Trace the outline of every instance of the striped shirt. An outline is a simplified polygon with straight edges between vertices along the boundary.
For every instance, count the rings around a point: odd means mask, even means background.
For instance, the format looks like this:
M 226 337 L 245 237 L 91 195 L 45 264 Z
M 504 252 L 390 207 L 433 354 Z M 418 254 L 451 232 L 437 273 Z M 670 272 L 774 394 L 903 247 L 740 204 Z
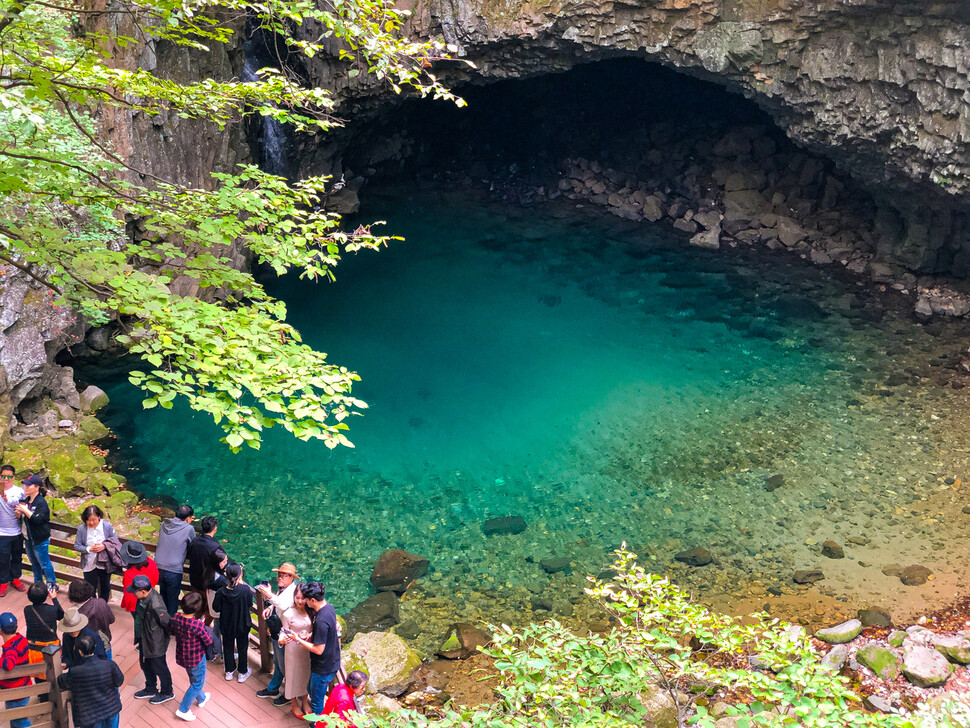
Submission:
M 0 669 L 10 670 L 19 665 L 28 664 L 28 643 L 25 637 L 15 632 L 3 645 L 0 661 Z M 14 679 L 0 679 L 0 688 L 13 688 L 26 686 L 31 684 L 31 678 L 28 676 Z

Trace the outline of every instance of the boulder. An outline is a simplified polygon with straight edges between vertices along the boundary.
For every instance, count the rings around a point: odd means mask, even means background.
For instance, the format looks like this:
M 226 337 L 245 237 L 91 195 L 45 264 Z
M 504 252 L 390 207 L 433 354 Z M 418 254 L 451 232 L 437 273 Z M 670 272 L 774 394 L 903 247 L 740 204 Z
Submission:
M 862 623 L 857 619 L 852 619 L 835 626 L 819 630 L 814 634 L 815 638 L 830 644 L 841 644 L 849 642 L 858 637 L 862 629 Z
M 401 703 L 393 698 L 377 693 L 364 696 L 360 699 L 362 708 L 368 716 L 372 716 L 379 719 L 384 719 L 388 718 L 393 714 L 401 711 L 403 707 Z
M 935 649 L 921 646 L 914 646 L 905 651 L 902 668 L 902 673 L 911 683 L 919 687 L 927 688 L 942 686 L 950 676 L 950 668 L 947 659 Z
M 857 616 L 864 626 L 888 627 L 892 625 L 891 615 L 886 610 L 876 607 L 870 607 L 865 609 L 860 609 Z
M 855 658 L 860 664 L 866 667 L 884 680 L 893 680 L 900 672 L 900 660 L 897 654 L 891 650 L 874 644 L 869 644 L 857 651 Z
M 369 632 L 357 634 L 351 642 L 343 651 L 343 665 L 348 673 L 355 669 L 361 669 L 368 674 L 367 692 L 373 693 L 404 684 L 410 675 L 421 663 L 420 657 L 397 635 L 389 632 Z
M 676 728 L 680 724 L 678 719 L 679 715 L 678 707 L 667 690 L 655 685 L 647 685 L 636 697 L 643 706 L 644 712 L 636 724 L 645 728 Z
M 807 232 L 794 220 L 790 218 L 779 216 L 775 228 L 775 233 L 779 240 L 787 247 L 792 247 L 803 241 L 807 238 Z
M 483 534 L 487 536 L 500 535 L 515 535 L 520 534 L 525 531 L 527 527 L 527 523 L 523 517 L 519 516 L 502 517 L 492 518 L 485 521 L 482 527 Z
M 675 560 L 689 565 L 695 567 L 704 566 L 712 562 L 712 557 L 709 551 L 702 547 L 697 547 L 678 553 L 674 556 Z
M 907 636 L 907 632 L 900 630 L 896 630 L 888 635 L 887 641 L 891 647 L 901 647 Z
M 693 220 L 688 220 L 685 218 L 680 218 L 673 223 L 673 227 L 678 230 L 688 233 L 692 235 L 697 232 L 698 226 Z
M 869 695 L 864 698 L 863 701 L 864 706 L 869 710 L 888 714 L 897 712 L 893 707 L 891 702 L 885 698 L 875 695 Z
M 89 385 L 84 391 L 80 393 L 79 402 L 81 411 L 85 414 L 96 412 L 108 404 L 109 399 L 106 393 L 95 385 Z
M 403 594 L 414 580 L 423 576 L 428 572 L 430 563 L 428 559 L 422 556 L 410 553 L 402 549 L 391 549 L 383 552 L 372 570 L 370 580 L 377 591 L 392 591 L 398 594 Z
M 724 215 L 726 220 L 751 220 L 764 212 L 770 212 L 772 207 L 770 202 L 759 192 L 754 190 L 737 190 L 724 193 Z
M 828 540 L 822 543 L 822 555 L 832 559 L 841 559 L 845 557 L 843 547 L 836 542 L 831 540 Z
M 717 250 L 720 246 L 720 225 L 713 228 L 704 230 L 692 236 L 689 242 L 692 246 L 708 249 Z
M 642 213 L 645 218 L 651 222 L 655 222 L 663 218 L 665 213 L 662 202 L 655 196 L 651 195 L 646 198 L 642 206 Z
M 493 637 L 488 633 L 472 625 L 464 623 L 458 623 L 451 627 L 445 642 L 438 651 L 439 655 L 446 659 L 467 659 L 491 643 Z
M 772 492 L 780 487 L 784 484 L 784 476 L 781 474 L 774 474 L 766 479 L 764 487 L 767 492 Z
M 570 567 L 569 559 L 565 557 L 550 557 L 541 560 L 539 563 L 541 568 L 548 574 L 552 574 L 568 570 Z
M 934 646 L 948 661 L 963 665 L 970 664 L 970 641 L 963 637 L 955 636 L 940 636 L 933 639 Z
M 400 622 L 399 600 L 393 592 L 381 592 L 362 601 L 343 616 L 346 626 L 346 631 L 343 637 L 344 641 L 352 640 L 357 633 L 364 632 L 371 632 L 384 631 Z
M 825 578 L 824 574 L 821 570 L 815 569 L 810 569 L 806 570 L 798 570 L 794 572 L 793 579 L 797 584 L 812 584 Z
M 825 655 L 821 658 L 820 662 L 823 667 L 828 670 L 836 673 L 840 671 L 845 664 L 848 656 L 849 648 L 845 645 L 836 645 Z
M 924 584 L 928 579 L 932 573 L 928 568 L 918 564 L 907 566 L 899 571 L 898 575 L 902 583 L 907 586 L 915 586 Z

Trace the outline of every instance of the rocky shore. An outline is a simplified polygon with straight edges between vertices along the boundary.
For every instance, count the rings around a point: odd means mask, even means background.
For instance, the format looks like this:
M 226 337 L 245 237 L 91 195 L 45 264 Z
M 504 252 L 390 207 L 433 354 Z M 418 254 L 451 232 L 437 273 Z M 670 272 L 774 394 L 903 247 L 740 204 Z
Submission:
M 618 217 L 668 225 L 683 233 L 692 245 L 707 249 L 742 246 L 788 250 L 818 265 L 835 265 L 912 297 L 915 315 L 926 322 L 934 315 L 960 317 L 970 313 L 970 287 L 965 282 L 917 275 L 896 261 L 906 260 L 907 252 L 887 247 L 889 223 L 851 180 L 838 173 L 831 164 L 778 142 L 765 126 L 739 126 L 720 135 L 682 134 L 673 123 L 659 123 L 647 129 L 634 142 L 637 147 L 629 152 L 630 165 L 618 166 L 582 157 L 562 160 L 557 191 L 567 198 L 600 207 Z M 912 240 L 913 267 L 919 269 L 926 255 L 922 241 Z

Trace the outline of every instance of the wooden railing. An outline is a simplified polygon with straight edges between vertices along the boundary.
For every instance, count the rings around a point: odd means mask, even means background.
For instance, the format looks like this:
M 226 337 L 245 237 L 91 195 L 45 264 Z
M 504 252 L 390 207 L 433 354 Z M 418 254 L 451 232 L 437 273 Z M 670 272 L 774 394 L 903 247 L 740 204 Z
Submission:
M 70 694 L 60 690 L 56 679 L 61 673 L 60 645 L 50 645 L 40 649 L 44 659 L 43 663 L 26 664 L 18 666 L 10 670 L 0 670 L 0 679 L 7 680 L 37 675 L 42 669 L 46 674 L 46 679 L 31 685 L 15 688 L 0 688 L 0 698 L 4 703 L 0 703 L 0 722 L 8 722 L 16 719 L 31 718 L 32 728 L 69 728 L 67 706 Z M 4 707 L 5 701 L 13 701 L 36 696 L 47 697 L 46 701 L 31 703 L 21 707 L 9 708 Z

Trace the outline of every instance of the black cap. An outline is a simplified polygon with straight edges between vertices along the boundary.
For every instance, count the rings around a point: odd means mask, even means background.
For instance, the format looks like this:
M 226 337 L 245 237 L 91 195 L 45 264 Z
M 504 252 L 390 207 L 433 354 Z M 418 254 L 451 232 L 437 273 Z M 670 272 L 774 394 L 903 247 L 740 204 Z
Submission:
M 132 594 L 139 591 L 147 591 L 152 589 L 151 583 L 147 576 L 141 575 L 136 575 L 131 584 L 127 587 L 125 591 Z

